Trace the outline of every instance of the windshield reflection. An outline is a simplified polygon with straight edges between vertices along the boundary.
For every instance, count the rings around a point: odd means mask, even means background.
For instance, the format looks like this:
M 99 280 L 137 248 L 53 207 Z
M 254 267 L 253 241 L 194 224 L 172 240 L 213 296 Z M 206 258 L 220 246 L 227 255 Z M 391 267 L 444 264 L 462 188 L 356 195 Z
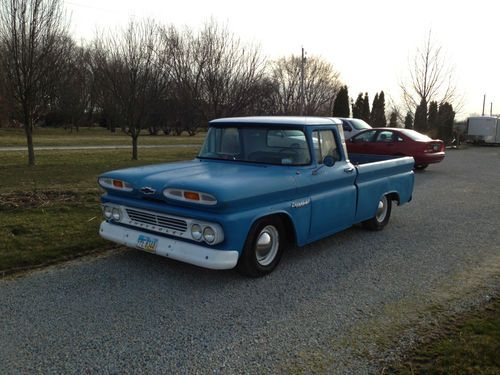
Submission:
M 203 146 L 198 156 L 200 158 L 224 160 L 232 160 L 279 165 L 305 165 L 310 164 L 311 160 L 309 148 L 305 135 L 303 131 L 294 129 L 258 128 L 210 127 Z

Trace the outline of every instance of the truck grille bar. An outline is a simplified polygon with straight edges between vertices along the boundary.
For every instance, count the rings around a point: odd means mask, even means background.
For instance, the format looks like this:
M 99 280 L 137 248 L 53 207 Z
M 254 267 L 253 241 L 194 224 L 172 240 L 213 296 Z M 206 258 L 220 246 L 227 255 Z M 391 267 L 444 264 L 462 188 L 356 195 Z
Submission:
M 185 232 L 187 229 L 187 222 L 184 220 L 164 215 L 127 208 L 126 212 L 128 216 L 132 221 L 144 224 L 151 225 L 164 228 L 169 229 L 176 231 Z

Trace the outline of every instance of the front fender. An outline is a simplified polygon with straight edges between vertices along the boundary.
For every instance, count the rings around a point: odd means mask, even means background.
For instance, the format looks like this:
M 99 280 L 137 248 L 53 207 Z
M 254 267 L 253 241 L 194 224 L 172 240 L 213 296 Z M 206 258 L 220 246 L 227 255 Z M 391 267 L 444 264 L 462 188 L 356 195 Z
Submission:
M 250 210 L 226 216 L 221 223 L 224 229 L 225 237 L 227 242 L 227 246 L 232 246 L 233 249 L 237 249 L 241 252 L 242 251 L 251 228 L 258 221 L 266 217 L 275 216 L 282 216 L 286 221 L 286 227 L 293 232 L 287 234 L 290 239 L 294 239 L 299 247 L 303 245 L 307 242 L 309 231 L 311 210 L 310 199 L 308 204 L 299 208 L 292 207 L 293 201 L 283 202 L 277 206 L 257 208 Z
M 233 211 L 229 213 L 210 212 L 183 207 L 157 203 L 153 201 L 132 199 L 132 198 L 105 195 L 100 198 L 103 203 L 112 203 L 154 211 L 165 214 L 217 223 L 222 226 L 224 233 L 224 241 L 219 244 L 209 247 L 218 250 L 236 250 L 241 253 L 251 227 L 258 220 L 264 217 L 272 215 L 286 215 L 294 229 L 294 232 L 298 245 L 304 244 L 309 231 L 310 209 L 310 204 L 304 206 L 300 208 L 292 208 L 293 201 L 281 202 L 275 205 L 262 207 L 257 207 L 249 210 Z

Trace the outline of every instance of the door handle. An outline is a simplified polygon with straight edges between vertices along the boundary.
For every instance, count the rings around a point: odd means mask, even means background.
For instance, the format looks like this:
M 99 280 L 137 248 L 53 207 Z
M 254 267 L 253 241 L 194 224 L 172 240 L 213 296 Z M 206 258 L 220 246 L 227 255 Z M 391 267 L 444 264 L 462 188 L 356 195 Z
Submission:
M 349 167 L 344 168 L 344 172 L 348 173 L 352 173 L 354 171 L 354 167 L 351 166 Z

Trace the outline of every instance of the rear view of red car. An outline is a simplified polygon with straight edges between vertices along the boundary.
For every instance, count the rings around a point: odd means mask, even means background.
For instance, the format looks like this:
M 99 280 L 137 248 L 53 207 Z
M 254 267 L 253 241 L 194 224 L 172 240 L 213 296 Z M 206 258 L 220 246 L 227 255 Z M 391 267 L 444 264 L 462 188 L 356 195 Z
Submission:
M 430 163 L 437 163 L 443 160 L 445 156 L 445 146 L 443 141 L 434 139 L 410 129 L 390 128 L 376 128 L 363 131 L 346 141 L 349 153 L 388 155 L 411 156 L 415 159 L 415 169 L 425 169 Z

